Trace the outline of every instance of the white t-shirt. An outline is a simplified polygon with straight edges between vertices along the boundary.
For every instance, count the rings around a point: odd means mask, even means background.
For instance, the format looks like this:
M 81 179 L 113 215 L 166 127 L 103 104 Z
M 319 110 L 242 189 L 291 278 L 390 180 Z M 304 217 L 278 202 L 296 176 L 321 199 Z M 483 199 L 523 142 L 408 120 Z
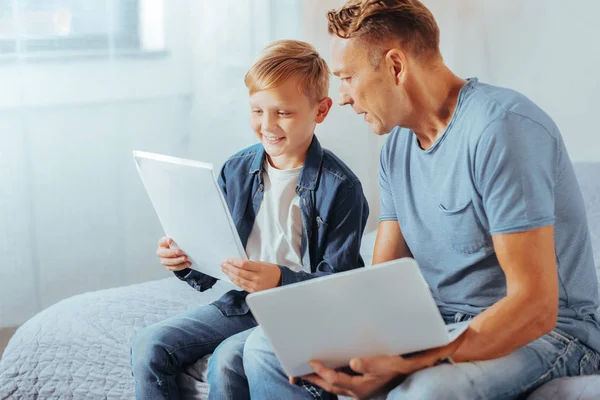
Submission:
M 263 174 L 264 182 L 264 196 L 246 246 L 246 251 L 250 260 L 267 262 L 288 267 L 294 271 L 303 270 L 301 259 L 301 243 L 303 223 L 299 197 L 296 192 L 297 183 L 302 167 L 286 170 L 280 170 L 273 168 L 266 160 Z

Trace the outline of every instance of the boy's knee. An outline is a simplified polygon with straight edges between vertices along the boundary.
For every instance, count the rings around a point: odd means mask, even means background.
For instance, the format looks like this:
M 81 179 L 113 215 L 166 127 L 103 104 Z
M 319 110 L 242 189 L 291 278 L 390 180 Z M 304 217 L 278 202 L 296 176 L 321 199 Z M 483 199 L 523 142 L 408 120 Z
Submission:
M 170 355 L 164 345 L 164 340 L 166 333 L 163 327 L 150 326 L 141 329 L 136 333 L 133 339 L 131 347 L 131 360 L 132 368 L 134 372 L 147 369 L 152 369 L 157 365 L 165 365 Z

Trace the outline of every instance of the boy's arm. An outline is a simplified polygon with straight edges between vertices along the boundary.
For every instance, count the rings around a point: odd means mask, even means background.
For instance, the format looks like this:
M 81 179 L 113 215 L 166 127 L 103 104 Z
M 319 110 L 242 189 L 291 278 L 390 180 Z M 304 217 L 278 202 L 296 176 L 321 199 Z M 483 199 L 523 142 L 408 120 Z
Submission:
M 318 223 L 326 223 L 327 234 L 327 243 L 322 262 L 318 264 L 314 273 L 309 273 L 302 271 L 296 272 L 285 266 L 279 266 L 281 273 L 280 285 L 286 285 L 364 266 L 364 263 L 360 255 L 360 246 L 369 211 L 368 204 L 359 181 L 357 181 L 338 197 L 337 204 L 328 221 Z

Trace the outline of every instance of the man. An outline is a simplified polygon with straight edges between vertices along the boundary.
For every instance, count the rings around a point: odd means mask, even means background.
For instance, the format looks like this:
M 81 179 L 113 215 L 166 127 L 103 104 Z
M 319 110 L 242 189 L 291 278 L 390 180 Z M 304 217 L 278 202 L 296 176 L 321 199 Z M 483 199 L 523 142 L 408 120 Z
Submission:
M 519 397 L 553 378 L 591 373 L 600 367 L 600 326 L 598 287 L 582 197 L 561 134 L 552 119 L 526 97 L 514 91 L 459 78 L 444 65 L 439 49 L 439 29 L 430 11 L 417 0 L 352 0 L 336 11 L 328 13 L 334 75 L 341 79 L 340 101 L 362 115 L 377 135 L 390 133 L 380 156 L 381 214 L 373 263 L 411 256 L 418 261 L 446 323 L 473 318 L 469 330 L 452 344 L 409 358 L 394 356 L 354 359 L 350 366 L 358 375 L 331 370 L 316 361 L 313 366 L 316 373 L 303 379 L 333 393 L 366 399 L 378 392 L 387 393 L 387 399 L 503 399 Z M 282 383 L 285 378 L 273 358 L 266 356 L 269 343 L 256 332 L 245 348 L 244 363 L 250 382 L 268 381 L 263 398 L 312 398 L 308 389 Z

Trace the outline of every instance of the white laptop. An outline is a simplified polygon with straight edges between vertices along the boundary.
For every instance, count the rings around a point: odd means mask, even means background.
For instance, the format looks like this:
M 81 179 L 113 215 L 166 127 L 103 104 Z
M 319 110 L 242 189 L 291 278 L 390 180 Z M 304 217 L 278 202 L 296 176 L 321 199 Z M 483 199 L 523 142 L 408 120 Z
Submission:
M 467 329 L 469 321 L 449 325 L 445 324 L 415 259 L 405 258 L 370 267 L 366 267 L 252 294 L 247 297 L 247 301 L 254 316 L 263 329 L 287 375 L 291 377 L 302 376 L 313 372 L 308 363 L 312 360 L 317 360 L 332 368 L 347 366 L 352 358 L 382 355 L 401 355 L 445 345 L 453 341 Z

